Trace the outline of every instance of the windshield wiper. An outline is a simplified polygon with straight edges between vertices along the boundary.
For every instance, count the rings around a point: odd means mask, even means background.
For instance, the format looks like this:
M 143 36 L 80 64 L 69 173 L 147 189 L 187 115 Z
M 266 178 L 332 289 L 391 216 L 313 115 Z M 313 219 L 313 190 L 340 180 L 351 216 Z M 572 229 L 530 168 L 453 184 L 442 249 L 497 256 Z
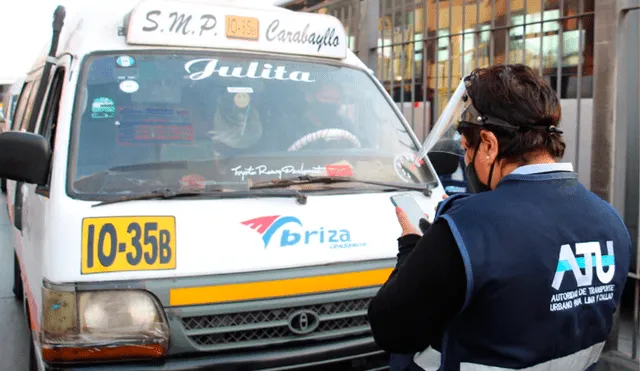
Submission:
M 110 175 L 129 173 L 137 171 L 157 170 L 176 169 L 180 170 L 187 168 L 187 161 L 166 161 L 164 162 L 145 163 L 126 165 L 117 166 L 104 170 L 100 171 L 78 179 L 77 181 L 85 181 Z
M 221 188 L 217 189 L 208 189 L 200 191 L 175 191 L 168 189 L 160 189 L 152 191 L 148 193 L 138 194 L 123 196 L 117 199 L 103 201 L 91 206 L 94 207 L 130 201 L 162 199 L 165 200 L 169 199 L 188 198 L 202 197 L 213 198 L 235 198 L 258 197 L 295 197 L 297 202 L 302 205 L 306 204 L 307 199 L 306 195 L 297 190 L 285 190 L 273 192 L 275 190 L 266 190 L 262 191 L 258 190 L 233 191 L 229 192 L 224 189 Z
M 431 196 L 431 190 L 430 186 L 405 184 L 390 182 L 385 182 L 359 179 L 351 177 L 329 176 L 317 176 L 304 175 L 300 176 L 254 183 L 250 188 L 251 190 L 258 189 L 282 188 L 294 185 L 317 184 L 351 183 L 358 183 L 388 187 L 394 189 L 402 189 L 413 190 L 422 192 L 427 196 Z
M 162 199 L 185 198 L 199 196 L 203 194 L 203 192 L 196 192 L 192 191 L 184 192 L 176 192 L 169 189 L 159 189 L 147 193 L 130 195 L 122 196 L 117 199 L 103 201 L 91 206 L 93 207 L 129 201 L 141 200 Z
M 427 186 L 365 180 L 349 177 L 327 176 L 314 176 L 305 175 L 296 177 L 254 183 L 246 190 L 229 192 L 226 188 L 214 188 L 208 187 L 204 190 L 200 191 L 175 191 L 168 189 L 159 189 L 147 193 L 122 196 L 117 199 L 103 201 L 93 205 L 93 207 L 130 201 L 143 200 L 189 198 L 199 197 L 216 198 L 235 198 L 258 197 L 295 197 L 298 203 L 302 205 L 306 204 L 307 200 L 307 195 L 297 190 L 276 190 L 276 188 L 283 188 L 294 185 L 315 184 L 354 183 L 358 183 L 374 185 L 385 187 L 392 189 L 402 189 L 413 190 L 423 192 L 426 196 L 430 196 L 431 192 L 431 188 Z

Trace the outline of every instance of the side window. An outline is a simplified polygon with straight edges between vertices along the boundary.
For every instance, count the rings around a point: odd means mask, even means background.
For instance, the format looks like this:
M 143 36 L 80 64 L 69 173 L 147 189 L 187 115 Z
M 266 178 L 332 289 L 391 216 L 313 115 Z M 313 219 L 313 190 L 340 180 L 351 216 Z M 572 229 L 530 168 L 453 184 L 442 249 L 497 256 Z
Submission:
M 32 88 L 33 83 L 28 81 L 25 85 L 20 95 L 17 105 L 15 114 L 13 120 L 11 130 L 19 130 L 25 112 Z
M 39 87 L 41 76 L 37 76 L 33 83 L 33 88 L 32 86 L 31 92 L 24 116 L 23 120 L 22 120 L 20 129 L 24 131 L 28 131 L 29 125 L 30 120 L 33 114 L 38 115 L 39 113 L 40 107 L 34 107 L 34 101 Z
M 38 133 L 46 138 L 50 141 L 51 149 L 53 152 L 54 148 L 55 138 L 59 109 L 59 105 L 64 81 L 65 69 L 60 67 L 61 68 L 56 69 L 47 98 L 42 122 L 39 126 Z

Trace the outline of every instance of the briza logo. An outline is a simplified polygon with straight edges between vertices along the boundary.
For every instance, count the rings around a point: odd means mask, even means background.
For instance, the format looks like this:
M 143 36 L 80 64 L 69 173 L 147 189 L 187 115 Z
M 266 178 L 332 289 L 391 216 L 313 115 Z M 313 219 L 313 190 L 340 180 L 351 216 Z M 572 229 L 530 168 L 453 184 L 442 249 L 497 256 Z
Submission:
M 264 243 L 264 247 L 274 246 L 284 247 L 298 245 L 326 245 L 330 248 L 334 249 L 339 248 L 348 248 L 365 246 L 367 243 L 352 243 L 350 230 L 346 229 L 326 228 L 322 226 L 318 228 L 306 228 L 299 219 L 293 216 L 282 216 L 276 215 L 254 218 L 241 223 L 247 226 L 261 235 Z

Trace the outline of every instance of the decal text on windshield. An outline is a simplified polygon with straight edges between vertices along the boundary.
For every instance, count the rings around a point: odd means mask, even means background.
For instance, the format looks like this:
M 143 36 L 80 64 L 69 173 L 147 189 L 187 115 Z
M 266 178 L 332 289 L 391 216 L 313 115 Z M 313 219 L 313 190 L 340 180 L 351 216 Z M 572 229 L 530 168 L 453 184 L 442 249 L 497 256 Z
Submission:
M 316 82 L 311 77 L 309 72 L 295 71 L 287 71 L 286 66 L 274 66 L 268 63 L 251 62 L 246 69 L 241 66 L 231 66 L 219 65 L 219 59 L 197 59 L 189 61 L 185 65 L 185 69 L 191 80 L 200 80 L 208 78 L 215 74 L 221 77 L 227 77 L 257 79 L 308 82 Z

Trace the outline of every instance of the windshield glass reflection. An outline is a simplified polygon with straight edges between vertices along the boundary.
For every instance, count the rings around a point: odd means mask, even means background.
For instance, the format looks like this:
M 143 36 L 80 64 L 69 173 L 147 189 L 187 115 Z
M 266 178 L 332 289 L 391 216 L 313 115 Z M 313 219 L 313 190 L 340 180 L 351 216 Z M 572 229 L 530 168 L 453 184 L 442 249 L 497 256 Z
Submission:
M 257 56 L 234 54 L 200 55 L 148 53 L 133 53 L 128 55 L 101 55 L 88 58 L 81 78 L 70 163 L 70 184 L 75 194 L 134 194 L 160 188 L 164 189 L 203 188 L 205 184 L 240 184 L 303 175 L 351 176 L 366 180 L 420 184 L 435 182 L 435 176 L 424 163 L 416 160 L 418 148 L 389 102 L 367 74 L 357 69 L 316 63 L 301 62 L 297 59 L 271 59 Z

